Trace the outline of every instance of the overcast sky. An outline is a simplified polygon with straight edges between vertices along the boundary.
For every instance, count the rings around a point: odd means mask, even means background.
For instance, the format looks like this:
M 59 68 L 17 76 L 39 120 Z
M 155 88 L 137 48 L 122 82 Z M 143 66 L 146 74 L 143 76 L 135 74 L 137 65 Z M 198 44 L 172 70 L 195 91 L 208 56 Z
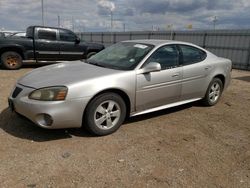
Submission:
M 126 31 L 143 30 L 164 30 L 169 29 L 169 25 L 173 25 L 174 30 L 182 30 L 187 28 L 187 25 L 192 25 L 194 29 L 213 29 L 213 17 L 217 16 L 218 20 L 215 26 L 219 29 L 245 29 L 250 28 L 250 0 L 108 0 L 53 0 L 44 0 L 44 11 L 45 25 L 52 26 L 58 26 L 58 14 L 60 17 L 60 26 L 72 29 L 72 21 L 74 22 L 74 31 L 109 31 L 111 26 L 110 16 L 112 10 L 114 21 L 114 30 L 119 31 L 123 31 L 125 26 Z M 25 30 L 28 25 L 41 25 L 42 21 L 41 0 L 0 0 L 0 29 L 11 30 Z

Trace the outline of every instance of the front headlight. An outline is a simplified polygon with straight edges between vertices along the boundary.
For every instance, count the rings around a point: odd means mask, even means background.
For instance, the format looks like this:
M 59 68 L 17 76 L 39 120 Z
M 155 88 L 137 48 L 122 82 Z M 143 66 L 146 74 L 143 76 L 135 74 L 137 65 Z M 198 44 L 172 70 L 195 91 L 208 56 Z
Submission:
M 29 99 L 45 101 L 58 101 L 65 100 L 67 93 L 68 90 L 67 87 L 63 86 L 59 86 L 57 87 L 51 87 L 38 89 L 30 93 L 29 98 Z

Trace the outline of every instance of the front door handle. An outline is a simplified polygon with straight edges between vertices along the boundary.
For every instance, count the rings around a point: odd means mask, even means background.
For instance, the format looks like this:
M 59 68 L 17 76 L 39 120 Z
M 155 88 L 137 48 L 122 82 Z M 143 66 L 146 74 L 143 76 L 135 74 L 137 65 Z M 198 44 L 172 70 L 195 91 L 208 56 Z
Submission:
M 211 66 L 207 66 L 206 68 L 205 66 L 205 70 L 207 70 L 211 69 Z
M 179 77 L 180 74 L 178 73 L 176 73 L 171 76 L 173 77 Z

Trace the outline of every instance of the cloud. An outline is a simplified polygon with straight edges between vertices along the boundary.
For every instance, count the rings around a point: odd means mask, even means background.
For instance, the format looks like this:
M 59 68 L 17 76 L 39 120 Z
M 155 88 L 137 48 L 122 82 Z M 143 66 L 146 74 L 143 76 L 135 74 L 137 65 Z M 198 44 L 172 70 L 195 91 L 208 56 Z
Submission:
M 164 0 L 160 0 L 156 1 L 148 0 L 140 1 L 142 0 L 136 0 L 138 1 L 133 1 L 133 3 L 138 11 L 141 13 L 145 13 L 158 14 L 163 14 L 167 11 L 169 6 L 169 2 Z M 130 2 L 132 3 L 131 0 Z
M 85 31 L 109 31 L 110 25 L 110 10 L 113 11 L 114 20 L 117 24 L 115 30 L 118 31 L 123 31 L 123 23 L 126 23 L 126 30 L 151 30 L 152 26 L 157 27 L 163 30 L 167 28 L 167 25 L 173 24 L 175 29 L 184 29 L 187 24 L 192 24 L 195 29 L 213 29 L 211 17 L 216 15 L 219 19 L 217 28 L 249 28 L 250 24 L 249 20 L 250 14 L 250 4 L 249 0 L 184 0 L 128 0 L 70 0 L 58 0 L 54 1 L 44 0 L 45 23 L 49 26 L 58 26 L 58 15 L 60 15 L 62 26 L 72 28 L 73 23 L 76 31 L 85 29 Z M 41 0 L 0 0 L 0 28 L 4 28 L 10 30 L 23 30 L 30 25 L 39 25 L 42 23 L 41 16 Z
M 134 14 L 134 10 L 131 8 L 126 8 L 126 9 L 123 13 L 124 16 L 133 16 Z
M 109 11 L 114 11 L 115 10 L 115 6 L 114 2 L 113 2 L 106 0 L 100 0 L 98 3 L 98 5 L 102 7 L 111 10 Z

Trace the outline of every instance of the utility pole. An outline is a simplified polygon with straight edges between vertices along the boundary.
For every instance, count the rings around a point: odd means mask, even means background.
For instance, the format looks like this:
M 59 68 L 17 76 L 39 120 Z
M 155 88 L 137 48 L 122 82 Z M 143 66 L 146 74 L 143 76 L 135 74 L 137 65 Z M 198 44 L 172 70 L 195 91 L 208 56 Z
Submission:
M 43 0 L 41 0 L 41 4 L 42 8 L 41 6 L 42 10 L 42 25 L 44 26 L 45 25 L 44 18 L 44 5 Z
M 59 28 L 61 24 L 59 23 L 61 22 L 60 19 L 60 15 L 58 15 L 58 26 Z
M 170 40 L 173 40 L 173 29 L 174 25 L 172 24 L 168 25 L 167 24 L 167 29 L 170 30 Z
M 126 32 L 126 25 L 127 24 L 123 23 L 123 31 Z
M 216 24 L 218 21 L 218 20 L 217 16 L 214 16 L 212 22 L 213 20 L 213 25 L 215 31 L 216 29 Z
M 111 33 L 110 31 L 111 37 L 111 44 L 113 44 L 113 12 L 114 11 L 110 10 L 111 16 L 111 21 L 110 19 L 111 23 Z
M 72 15 L 72 29 L 74 33 L 74 26 L 75 28 L 74 23 L 74 19 Z

